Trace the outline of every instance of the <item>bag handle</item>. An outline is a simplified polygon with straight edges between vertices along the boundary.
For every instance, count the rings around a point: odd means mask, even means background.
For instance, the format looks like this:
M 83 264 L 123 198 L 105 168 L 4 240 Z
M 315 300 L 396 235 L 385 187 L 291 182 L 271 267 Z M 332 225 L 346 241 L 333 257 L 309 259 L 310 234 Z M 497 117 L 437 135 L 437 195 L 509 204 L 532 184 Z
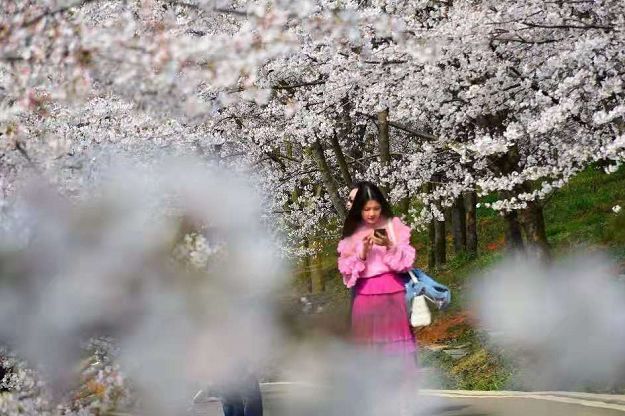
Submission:
M 388 227 L 390 241 L 395 245 L 396 241 L 393 223 L 392 222 L 392 218 L 387 220 L 387 229 Z M 409 270 L 408 273 L 410 277 L 410 278 L 414 283 L 418 283 L 419 281 L 417 277 L 414 274 L 412 270 Z

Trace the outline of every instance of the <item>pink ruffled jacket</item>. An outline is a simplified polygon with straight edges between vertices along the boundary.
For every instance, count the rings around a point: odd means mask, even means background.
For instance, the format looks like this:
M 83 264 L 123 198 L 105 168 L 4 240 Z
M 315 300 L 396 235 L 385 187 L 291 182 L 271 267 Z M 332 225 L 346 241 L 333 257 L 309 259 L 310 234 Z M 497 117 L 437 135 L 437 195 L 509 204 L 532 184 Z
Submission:
M 359 256 L 363 247 L 363 238 L 375 228 L 387 228 L 387 234 L 389 238 L 394 235 L 388 230 L 388 221 L 384 219 L 380 221 L 380 225 L 373 227 L 366 225 L 360 225 L 352 235 L 341 240 L 338 245 L 338 268 L 343 277 L 344 284 L 349 288 L 354 287 L 358 279 L 368 278 L 391 272 L 404 272 L 412 268 L 416 253 L 414 248 L 410 244 L 410 235 L 411 229 L 403 223 L 398 217 L 394 217 L 390 223 L 393 228 L 395 240 L 393 245 L 390 249 L 377 245 L 373 245 L 368 254 L 366 260 L 362 260 Z

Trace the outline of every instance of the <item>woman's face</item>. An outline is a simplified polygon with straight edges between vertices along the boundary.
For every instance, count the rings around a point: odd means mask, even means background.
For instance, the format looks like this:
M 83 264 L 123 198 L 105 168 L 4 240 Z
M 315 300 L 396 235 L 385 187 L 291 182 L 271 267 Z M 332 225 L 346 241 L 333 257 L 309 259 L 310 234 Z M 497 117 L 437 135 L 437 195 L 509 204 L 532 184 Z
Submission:
M 372 225 L 377 223 L 380 217 L 382 208 L 379 202 L 372 200 L 368 200 L 364 206 L 361 212 L 362 220 L 367 224 Z

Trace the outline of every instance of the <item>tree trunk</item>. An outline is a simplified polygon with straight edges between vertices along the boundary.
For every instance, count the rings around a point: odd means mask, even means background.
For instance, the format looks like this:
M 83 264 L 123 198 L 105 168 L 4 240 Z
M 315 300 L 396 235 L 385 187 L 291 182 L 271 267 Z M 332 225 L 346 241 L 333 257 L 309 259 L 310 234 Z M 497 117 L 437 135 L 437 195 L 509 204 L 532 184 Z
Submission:
M 435 234 L 436 236 L 435 227 L 435 221 L 433 218 L 428 225 L 428 238 L 429 242 L 428 247 L 428 268 L 433 269 L 436 265 L 436 258 L 435 253 L 436 249 L 435 242 Z M 433 189 L 432 181 L 431 181 L 425 183 L 422 188 L 425 193 L 431 193 Z
M 433 220 L 434 236 L 433 240 L 434 256 L 434 267 L 438 268 L 446 263 L 446 236 L 445 221 L 440 221 L 435 218 Z M 441 181 L 440 175 L 434 174 L 426 188 L 429 193 L 436 189 L 437 185 L 435 185 Z M 439 200 L 436 204 L 438 210 L 444 213 Z
M 331 137 L 331 145 L 336 158 L 343 181 L 347 187 L 352 188 L 353 186 L 353 180 L 349 170 L 349 168 L 345 158 L 345 154 L 340 144 L 341 139 L 346 140 L 352 129 L 352 121 L 350 115 L 350 103 L 348 99 L 344 99 L 342 102 L 342 112 L 339 119 L 337 133 Z
M 389 111 L 387 109 L 382 111 L 377 114 L 378 120 L 378 129 L 379 133 L 378 142 L 378 148 L 380 159 L 382 166 L 389 166 L 391 161 L 390 152 L 390 145 L 389 130 L 388 117 Z
M 478 251 L 477 221 L 476 204 L 477 206 L 477 195 L 475 191 L 471 191 L 464 194 L 466 216 L 466 248 L 469 255 L 476 258 Z
M 506 230 L 506 244 L 508 249 L 512 251 L 516 251 L 524 249 L 521 227 L 518 219 L 518 215 L 516 211 L 512 211 L 510 212 L 504 213 L 504 219 L 507 225 Z
M 304 257 L 304 269 L 303 278 L 305 282 L 307 291 L 308 293 L 312 293 L 313 289 L 312 272 L 311 274 L 312 266 L 312 260 L 313 256 L 306 254 Z M 308 249 L 310 247 L 308 238 L 304 238 L 303 245 L 304 249 Z
M 431 220 L 428 226 L 429 247 L 428 254 L 428 268 L 431 269 L 436 266 L 435 247 L 435 220 Z
M 311 147 L 312 149 L 313 156 L 322 175 L 324 186 L 337 213 L 341 222 L 343 222 L 347 215 L 345 204 L 339 195 L 337 185 L 329 167 L 321 144 L 317 139 Z
M 400 213 L 404 214 L 408 214 L 408 212 L 410 208 L 410 194 L 408 189 L 407 193 L 408 195 L 404 198 L 403 198 L 399 201 L 398 206 Z
M 551 255 L 551 251 L 546 234 L 546 231 L 542 204 L 532 201 L 528 203 L 527 208 L 521 211 L 520 214 L 521 224 L 525 233 L 527 245 L 527 249 L 533 254 L 544 260 L 549 260 Z
M 351 189 L 353 187 L 353 183 L 351 175 L 342 149 L 340 145 L 339 139 L 335 134 L 331 138 L 331 145 L 338 164 L 340 173 L 343 180 L 346 186 Z
M 377 113 L 378 123 L 378 149 L 380 164 L 384 169 L 388 169 L 391 160 L 390 155 L 390 139 L 389 134 L 388 113 L 389 113 L 387 109 Z M 388 185 L 381 185 L 380 188 L 390 202 L 389 193 L 390 190 Z
M 434 237 L 435 245 L 435 266 L 436 268 L 440 267 L 446 263 L 446 238 L 445 221 L 434 220 L 435 238 Z
M 354 160 L 360 160 L 364 155 L 364 151 L 367 147 L 366 130 L 366 126 L 360 125 L 355 128 L 354 135 L 352 136 L 354 141 L 347 150 L 346 154 Z M 352 170 L 357 170 L 356 166 L 360 166 L 359 164 L 355 164 Z
M 325 291 L 325 282 L 321 262 L 322 258 L 320 254 L 315 254 L 313 258 L 313 263 L 311 271 L 312 293 L 320 293 Z
M 454 248 L 455 254 L 457 255 L 461 253 L 466 252 L 467 248 L 466 216 L 465 203 L 463 196 L 461 195 L 455 200 L 451 210 L 451 219 Z

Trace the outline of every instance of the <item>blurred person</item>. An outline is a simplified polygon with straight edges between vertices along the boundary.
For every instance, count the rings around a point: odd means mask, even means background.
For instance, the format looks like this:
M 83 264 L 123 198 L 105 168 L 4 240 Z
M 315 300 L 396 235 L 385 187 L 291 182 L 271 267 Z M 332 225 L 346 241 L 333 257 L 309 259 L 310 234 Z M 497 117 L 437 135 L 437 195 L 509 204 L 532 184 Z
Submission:
M 210 384 L 196 393 L 192 400 L 194 407 L 203 403 L 214 401 L 221 401 L 224 416 L 263 416 L 263 410 L 262 395 L 258 379 L 248 366 L 242 366 L 232 370 L 231 376 L 214 384 Z
M 351 192 L 349 192 L 346 204 L 346 207 L 348 211 L 351 210 L 356 194 L 358 190 L 358 184 L 356 184 L 356 186 L 349 191 Z
M 236 375 L 231 379 L 221 383 L 217 390 L 222 403 L 224 416 L 263 416 L 263 411 L 262 398 L 258 380 L 254 374 L 246 368 L 243 368 L 238 370 Z
M 223 372 L 227 375 L 216 380 L 209 380 L 206 386 L 198 391 L 192 399 L 192 408 L 203 403 L 214 401 L 221 401 L 224 416 L 263 416 L 262 396 L 258 379 L 253 370 L 253 366 L 246 360 L 242 360 L 237 364 Z M 211 230 L 186 215 L 180 219 L 176 241 L 184 241 L 186 236 L 202 236 L 204 240 L 210 244 L 217 244 L 218 239 L 213 235 L 219 232 L 215 229 Z

